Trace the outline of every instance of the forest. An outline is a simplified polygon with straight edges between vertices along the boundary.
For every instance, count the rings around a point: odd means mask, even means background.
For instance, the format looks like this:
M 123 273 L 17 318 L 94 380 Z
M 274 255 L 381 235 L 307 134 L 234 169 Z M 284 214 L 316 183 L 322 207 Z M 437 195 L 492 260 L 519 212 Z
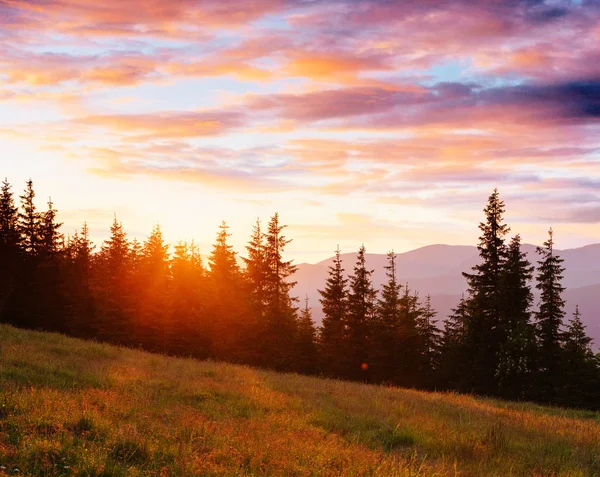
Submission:
M 10 183 L 5 179 L 0 195 L 0 321 L 22 328 L 48 331 L 171 355 L 219 360 L 290 372 L 426 390 L 444 390 L 569 407 L 600 409 L 600 358 L 595 355 L 578 311 L 565 317 L 562 280 L 562 260 L 554 251 L 553 230 L 538 251 L 538 263 L 529 263 L 521 249 L 521 240 L 504 221 L 505 206 L 496 189 L 489 197 L 479 229 L 480 264 L 463 273 L 469 289 L 448 317 L 438 317 L 428 297 L 421 298 L 406 284 L 398 283 L 395 253 L 388 252 L 387 282 L 380 291 L 373 288 L 364 245 L 358 249 L 355 264 L 343 264 L 339 248 L 325 284 L 318 285 L 321 298 L 318 306 L 293 295 L 295 264 L 283 257 L 290 241 L 276 212 L 264 227 L 258 219 L 243 253 L 238 254 L 230 244 L 228 226 L 222 222 L 206 264 L 194 242 L 166 243 L 158 225 L 143 243 L 129 237 L 116 216 L 108 239 L 98 246 L 92 243 L 86 223 L 75 233 L 66 237 L 51 200 L 44 209 L 37 209 L 33 183 L 29 179 L 22 195 L 16 196 Z M 311 305 L 323 307 L 324 320 L 318 328 L 311 317 Z M 532 286 L 539 290 L 540 303 L 534 303 Z

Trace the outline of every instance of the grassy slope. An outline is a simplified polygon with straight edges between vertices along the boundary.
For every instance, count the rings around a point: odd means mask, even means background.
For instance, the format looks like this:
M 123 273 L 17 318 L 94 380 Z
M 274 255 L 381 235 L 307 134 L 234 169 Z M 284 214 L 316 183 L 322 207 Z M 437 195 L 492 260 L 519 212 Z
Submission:
M 67 338 L 59 335 L 28 332 L 0 325 L 0 467 L 0 474 L 117 476 L 122 475 L 311 475 L 486 476 L 600 476 L 600 415 L 497 402 L 464 396 L 401 390 L 261 371 L 240 366 L 165 357 Z

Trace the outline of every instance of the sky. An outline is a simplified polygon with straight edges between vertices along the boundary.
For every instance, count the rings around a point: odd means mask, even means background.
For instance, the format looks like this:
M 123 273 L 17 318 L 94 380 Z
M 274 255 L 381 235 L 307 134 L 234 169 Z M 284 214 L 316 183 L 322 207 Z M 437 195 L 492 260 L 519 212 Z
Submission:
M 405 251 L 434 243 L 476 244 L 485 200 L 496 186 L 505 202 L 507 223 L 526 243 L 542 243 L 551 225 L 560 249 L 600 242 L 600 1 L 486 0 L 425 0 L 417 2 L 382 0 L 127 0 L 0 0 L 0 171 L 20 194 L 28 177 L 34 180 L 39 209 L 51 197 L 67 235 L 87 221 L 96 242 L 105 239 L 115 213 L 131 237 L 143 240 L 158 223 L 169 241 L 192 239 L 208 254 L 221 221 L 229 223 L 232 243 L 241 253 L 257 217 L 266 222 L 275 211 L 288 226 L 289 252 L 299 262 L 313 262 L 330 257 L 337 246 L 350 253 L 364 243 L 368 252 Z

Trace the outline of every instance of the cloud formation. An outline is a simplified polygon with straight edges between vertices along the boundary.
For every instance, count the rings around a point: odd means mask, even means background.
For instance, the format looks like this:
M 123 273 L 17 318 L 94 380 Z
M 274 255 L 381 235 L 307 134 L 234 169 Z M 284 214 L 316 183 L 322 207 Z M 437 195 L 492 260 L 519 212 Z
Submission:
M 397 213 L 410 222 L 421 216 L 472 220 L 468 209 L 496 185 L 518 204 L 520 220 L 533 224 L 537 204 L 547 204 L 556 223 L 590 224 L 597 220 L 596 207 L 600 198 L 600 3 L 595 0 L 429 0 L 415 3 L 386 0 L 254 0 L 239 2 L 184 0 L 176 1 L 0 0 L 0 135 L 20 145 L 36 131 L 30 142 L 80 167 L 93 177 L 197 183 L 230 193 L 267 194 L 259 200 L 285 203 L 282 198 L 296 194 L 305 204 L 319 202 L 349 220 L 357 202 L 381 217 Z

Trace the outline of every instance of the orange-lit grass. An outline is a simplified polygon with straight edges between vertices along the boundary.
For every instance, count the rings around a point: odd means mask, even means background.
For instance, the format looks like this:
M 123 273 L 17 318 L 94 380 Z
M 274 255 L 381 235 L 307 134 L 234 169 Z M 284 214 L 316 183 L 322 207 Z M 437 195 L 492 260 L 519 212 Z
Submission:
M 332 475 L 461 476 L 536 476 L 577 477 L 600 475 L 600 422 L 597 414 L 480 399 L 452 394 L 429 393 L 260 371 L 246 367 L 165 357 L 70 339 L 59 335 L 27 332 L 0 325 L 0 467 L 0 473 L 26 475 L 81 475 L 94 476 L 157 475 Z

